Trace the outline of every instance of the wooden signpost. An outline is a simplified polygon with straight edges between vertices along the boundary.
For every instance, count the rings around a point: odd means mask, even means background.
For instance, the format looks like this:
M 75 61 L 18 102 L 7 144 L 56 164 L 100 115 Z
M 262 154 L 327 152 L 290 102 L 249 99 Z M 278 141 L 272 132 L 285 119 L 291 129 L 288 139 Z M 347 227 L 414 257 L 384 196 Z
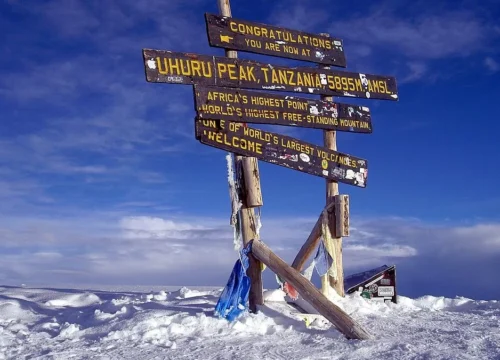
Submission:
M 287 136 L 250 127 L 245 127 L 240 123 L 210 120 L 195 120 L 196 137 L 201 143 L 241 155 L 255 157 L 260 160 L 328 179 L 360 187 L 366 187 L 368 171 L 368 165 L 366 160 L 309 143 Z
M 341 39 L 328 37 L 265 24 L 258 23 L 205 13 L 208 39 L 211 46 L 279 57 L 332 65 L 346 68 L 346 61 L 343 49 L 343 43 Z
M 321 232 L 326 250 L 332 258 L 333 262 L 332 267 L 327 273 L 321 277 L 321 291 L 328 297 L 331 288 L 334 288 L 340 296 L 344 296 L 344 288 L 343 283 L 344 279 L 343 272 L 342 243 L 342 238 L 334 235 L 338 232 L 336 228 L 337 223 L 334 217 L 327 213 L 325 219 L 321 219 L 326 222 L 326 226 L 323 226 Z M 334 202 L 339 193 L 338 182 L 327 178 L 326 183 L 326 207 Z M 323 130 L 324 146 L 333 151 L 337 150 L 336 139 L 336 132 L 332 130 Z M 329 96 L 321 95 L 321 99 L 327 101 L 333 101 L 333 97 Z M 334 215 L 338 215 L 338 208 L 334 205 Z M 329 69 L 329 67 L 319 66 L 323 69 Z M 323 35 L 328 36 L 328 34 Z
M 325 69 L 302 67 L 288 67 L 240 59 L 152 49 L 143 49 L 143 57 L 145 62 L 146 78 L 148 82 L 192 85 L 196 84 L 242 88 L 294 92 L 325 95 L 347 97 L 388 100 L 396 101 L 398 97 L 395 78 L 391 76 L 376 75 Z
M 303 127 L 359 133 L 372 133 L 372 125 L 370 112 L 367 107 L 326 101 L 253 91 L 229 88 L 194 85 L 195 105 L 198 119 L 227 120 L 248 123 L 270 124 Z
M 233 153 L 241 207 L 238 211 L 239 227 L 244 245 L 251 245 L 247 274 L 251 282 L 249 301 L 250 311 L 257 312 L 257 305 L 263 305 L 261 261 L 298 291 L 317 311 L 328 319 L 348 338 L 367 339 L 370 335 L 339 308 L 327 301 L 328 290 L 331 286 L 343 297 L 342 237 L 349 235 L 349 197 L 338 193 L 338 183 L 365 188 L 367 184 L 368 166 L 367 160 L 337 151 L 336 138 L 337 131 L 365 134 L 371 134 L 373 130 L 370 110 L 366 107 L 335 102 L 332 96 L 398 101 L 398 91 L 395 77 L 335 70 L 329 66 L 346 67 L 346 59 L 342 40 L 326 34 L 316 34 L 232 18 L 229 0 L 217 0 L 220 15 L 205 13 L 207 36 L 211 46 L 225 49 L 225 57 L 152 49 L 142 49 L 146 82 L 193 85 L 196 115 L 195 120 L 195 137 L 200 143 Z M 258 227 L 253 208 L 263 206 L 257 160 L 259 160 L 326 179 L 326 205 L 306 241 L 290 267 L 278 257 L 259 239 Z M 322 294 L 305 278 L 299 273 L 321 238 L 333 259 L 333 265 L 322 279 Z M 251 127 L 246 124 L 269 124 L 320 129 L 324 132 L 324 145 L 320 146 L 287 136 Z M 288 67 L 238 58 L 235 50 L 317 63 L 317 67 Z M 278 94 L 277 91 L 322 95 L 318 100 Z M 255 90 L 273 90 L 273 94 Z

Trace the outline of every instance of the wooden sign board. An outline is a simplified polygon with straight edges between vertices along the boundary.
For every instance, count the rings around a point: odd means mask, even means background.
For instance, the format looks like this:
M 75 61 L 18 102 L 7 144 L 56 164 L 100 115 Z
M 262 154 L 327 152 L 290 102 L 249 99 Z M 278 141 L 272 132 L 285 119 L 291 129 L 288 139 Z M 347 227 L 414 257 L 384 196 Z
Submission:
M 196 137 L 201 143 L 243 156 L 254 157 L 263 161 L 328 179 L 364 188 L 367 180 L 367 161 L 353 156 L 335 151 L 283 135 L 249 127 L 237 122 L 195 119 L 195 129 Z
M 303 98 L 246 90 L 217 87 L 208 87 L 194 84 L 195 108 L 197 112 L 197 118 L 204 119 L 225 120 L 248 123 L 272 124 L 279 125 L 304 127 L 320 129 L 362 133 L 372 133 L 372 129 L 370 112 L 367 107 Z
M 388 100 L 397 101 L 398 97 L 395 77 L 355 73 L 328 69 L 303 67 L 299 68 L 286 67 L 246 60 L 161 50 L 143 49 L 143 55 L 146 77 L 146 81 L 151 82 L 178 84 L 194 84 L 254 89 L 259 89 L 317 94 L 336 96 Z
M 307 61 L 346 68 L 346 60 L 343 48 L 343 43 L 340 39 L 317 34 L 308 33 L 275 26 L 241 20 L 234 18 L 205 13 L 208 40 L 211 46 L 279 57 Z

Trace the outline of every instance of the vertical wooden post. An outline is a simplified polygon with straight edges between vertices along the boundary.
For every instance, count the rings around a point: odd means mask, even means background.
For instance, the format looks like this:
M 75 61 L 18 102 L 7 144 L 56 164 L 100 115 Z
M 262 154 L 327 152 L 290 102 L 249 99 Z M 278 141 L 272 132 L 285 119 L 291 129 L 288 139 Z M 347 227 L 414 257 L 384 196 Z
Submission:
M 242 206 L 239 214 L 243 241 L 244 247 L 252 240 L 259 241 L 257 234 L 257 229 L 253 207 L 262 206 L 262 199 L 257 158 L 238 156 L 233 154 L 234 161 L 240 184 L 242 185 L 240 197 L 242 201 Z M 263 288 L 261 266 L 261 262 L 254 257 L 253 254 L 249 254 L 249 267 L 246 274 L 250 277 L 251 285 L 249 296 L 249 308 L 250 312 L 257 313 L 257 305 L 263 305 Z M 221 16 L 231 17 L 231 10 L 229 0 L 217 0 L 219 11 Z M 225 49 L 225 56 L 231 58 L 237 58 L 237 51 Z
M 342 237 L 336 237 L 337 231 L 336 232 L 335 216 L 328 216 L 328 227 L 332 236 L 331 242 L 326 240 L 325 245 L 328 252 L 335 254 L 335 261 L 334 265 L 336 269 L 337 278 L 333 278 L 327 274 L 321 277 L 321 285 L 322 293 L 327 297 L 330 287 L 334 288 L 339 295 L 343 297 L 345 296 L 344 287 L 344 279 L 342 255 Z M 338 182 L 330 180 L 326 180 L 326 205 L 329 205 L 330 203 L 335 201 L 335 196 L 339 194 Z M 336 131 L 324 130 L 324 146 L 332 150 L 337 150 L 336 141 Z M 321 100 L 333 101 L 333 97 L 321 95 Z M 321 68 L 330 69 L 330 67 L 320 65 Z M 330 36 L 326 32 L 321 35 Z

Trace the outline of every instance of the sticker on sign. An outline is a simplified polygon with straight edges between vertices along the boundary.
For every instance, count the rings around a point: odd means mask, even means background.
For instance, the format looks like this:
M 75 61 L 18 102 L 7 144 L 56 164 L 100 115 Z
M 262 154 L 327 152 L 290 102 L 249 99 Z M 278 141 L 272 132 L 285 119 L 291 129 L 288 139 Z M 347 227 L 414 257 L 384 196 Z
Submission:
M 378 296 L 394 296 L 394 287 L 392 286 L 379 286 L 378 289 Z

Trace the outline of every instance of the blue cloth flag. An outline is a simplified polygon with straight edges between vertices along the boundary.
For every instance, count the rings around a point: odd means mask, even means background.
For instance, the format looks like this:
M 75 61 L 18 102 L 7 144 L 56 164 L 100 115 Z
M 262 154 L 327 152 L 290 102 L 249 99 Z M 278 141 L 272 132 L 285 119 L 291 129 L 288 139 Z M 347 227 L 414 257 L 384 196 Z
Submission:
M 326 275 L 333 263 L 333 259 L 328 252 L 325 247 L 323 241 L 320 241 L 320 244 L 318 248 L 317 253 L 314 259 L 315 261 L 315 266 L 316 270 L 320 276 Z
M 241 257 L 236 262 L 231 273 L 228 281 L 220 296 L 215 308 L 215 315 L 226 319 L 231 322 L 235 319 L 247 308 L 250 286 L 250 280 L 246 274 L 249 264 L 248 254 L 251 249 L 251 242 L 246 248 L 242 249 L 240 253 Z

